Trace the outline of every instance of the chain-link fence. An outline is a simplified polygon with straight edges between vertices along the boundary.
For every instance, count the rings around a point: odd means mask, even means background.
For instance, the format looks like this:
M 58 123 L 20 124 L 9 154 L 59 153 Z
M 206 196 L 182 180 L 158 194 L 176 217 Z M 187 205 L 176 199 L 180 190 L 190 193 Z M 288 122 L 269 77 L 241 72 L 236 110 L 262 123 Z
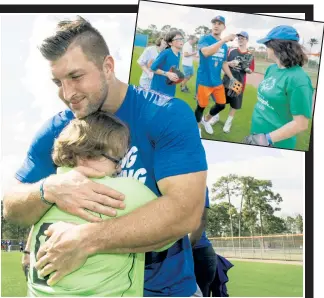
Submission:
M 303 234 L 288 234 L 286 235 L 272 235 L 248 237 L 231 237 L 209 238 L 216 252 L 225 257 L 231 258 L 254 259 L 276 260 L 295 261 L 303 261 Z

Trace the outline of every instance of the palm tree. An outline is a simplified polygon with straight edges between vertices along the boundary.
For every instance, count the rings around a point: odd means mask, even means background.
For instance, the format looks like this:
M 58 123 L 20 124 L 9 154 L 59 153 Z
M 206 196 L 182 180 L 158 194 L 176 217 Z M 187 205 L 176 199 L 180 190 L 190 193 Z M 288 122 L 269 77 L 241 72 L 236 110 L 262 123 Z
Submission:
M 309 39 L 308 43 L 310 46 L 310 51 L 311 53 L 312 49 L 313 46 L 318 44 L 319 42 L 317 38 L 310 38 L 310 41 Z

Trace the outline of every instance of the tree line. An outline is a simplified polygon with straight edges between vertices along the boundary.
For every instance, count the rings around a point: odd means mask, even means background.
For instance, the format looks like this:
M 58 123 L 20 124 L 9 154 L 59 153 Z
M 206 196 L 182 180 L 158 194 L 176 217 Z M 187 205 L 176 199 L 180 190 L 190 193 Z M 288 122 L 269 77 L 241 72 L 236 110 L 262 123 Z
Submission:
M 281 211 L 280 204 L 283 200 L 280 194 L 273 191 L 273 185 L 271 180 L 262 180 L 249 176 L 240 176 L 232 174 L 219 178 L 212 186 L 210 190 L 210 202 L 215 204 L 211 204 L 208 214 L 208 220 L 206 232 L 209 237 L 232 237 L 280 234 L 293 233 L 291 234 L 303 233 L 303 219 L 302 215 L 284 217 L 276 216 L 274 212 Z M 234 200 L 240 204 L 233 205 Z
M 249 176 L 240 176 L 232 174 L 227 176 L 223 176 L 215 182 L 210 190 L 210 200 L 211 204 L 208 214 L 208 220 L 206 232 L 209 237 L 232 237 L 281 234 L 292 234 L 303 233 L 303 219 L 302 215 L 284 217 L 276 216 L 274 212 L 281 211 L 280 204 L 283 200 L 280 194 L 273 191 L 272 180 L 262 180 Z M 23 228 L 6 221 L 1 213 L 1 239 L 27 239 L 29 228 Z M 239 202 L 236 206 L 232 205 L 234 201 Z M 3 210 L 2 206 L 3 202 L 1 200 L 1 212 Z
M 143 34 L 148 36 L 148 44 L 153 44 L 158 37 L 163 36 L 169 31 L 176 30 L 180 31 L 185 38 L 188 38 L 188 36 L 183 29 L 171 26 L 172 25 L 166 25 L 162 26 L 160 30 L 158 29 L 156 25 L 152 24 L 145 29 L 138 27 L 136 30 L 136 34 Z M 263 45 L 257 47 L 249 46 L 248 50 L 252 52 L 257 60 L 258 58 L 268 60 L 267 58 L 266 47 Z M 211 33 L 211 29 L 206 26 L 202 25 L 196 28 L 191 34 L 195 36 L 199 39 L 202 36 Z M 306 42 L 310 47 L 310 52 L 312 52 L 313 46 L 319 44 L 319 39 L 314 37 L 310 37 L 308 41 L 304 42 L 303 47 Z M 309 60 L 308 65 L 309 68 L 316 68 L 320 65 L 317 61 Z

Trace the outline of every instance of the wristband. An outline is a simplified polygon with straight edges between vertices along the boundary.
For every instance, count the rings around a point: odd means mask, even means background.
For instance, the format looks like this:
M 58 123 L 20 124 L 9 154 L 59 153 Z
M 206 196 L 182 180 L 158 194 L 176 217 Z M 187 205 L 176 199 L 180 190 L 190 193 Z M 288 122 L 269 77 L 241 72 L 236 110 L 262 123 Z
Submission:
M 25 250 L 22 252 L 25 254 L 30 254 L 30 252 Z
M 45 179 L 43 179 L 40 185 L 40 199 L 45 203 L 48 205 L 51 205 L 55 204 L 48 201 L 44 198 L 44 190 L 43 186 L 45 181 Z
M 273 142 L 271 138 L 269 133 L 265 134 L 265 135 L 270 146 L 273 145 Z

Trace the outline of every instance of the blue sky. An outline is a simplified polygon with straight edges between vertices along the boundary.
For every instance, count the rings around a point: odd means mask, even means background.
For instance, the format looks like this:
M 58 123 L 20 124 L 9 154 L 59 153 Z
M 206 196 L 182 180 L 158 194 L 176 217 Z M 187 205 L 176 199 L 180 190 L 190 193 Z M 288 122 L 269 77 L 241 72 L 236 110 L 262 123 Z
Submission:
M 57 97 L 55 85 L 50 80 L 48 65 L 40 55 L 36 47 L 40 40 L 50 32 L 58 19 L 74 16 L 75 15 L 19 15 L 1 16 L 1 117 L 2 153 L 1 172 L 2 192 L 10 187 L 13 175 L 23 160 L 31 140 L 39 127 L 55 113 L 65 108 Z M 209 166 L 208 177 L 208 185 L 211 186 L 219 177 L 232 173 L 243 175 L 251 175 L 261 179 L 271 179 L 274 183 L 274 190 L 280 192 L 284 198 L 282 215 L 303 213 L 304 189 L 304 154 L 305 153 L 247 146 L 220 142 L 203 141 L 207 156 Z M 116 75 L 124 82 L 128 81 L 132 51 L 136 14 L 84 15 L 104 36 L 116 61 Z

